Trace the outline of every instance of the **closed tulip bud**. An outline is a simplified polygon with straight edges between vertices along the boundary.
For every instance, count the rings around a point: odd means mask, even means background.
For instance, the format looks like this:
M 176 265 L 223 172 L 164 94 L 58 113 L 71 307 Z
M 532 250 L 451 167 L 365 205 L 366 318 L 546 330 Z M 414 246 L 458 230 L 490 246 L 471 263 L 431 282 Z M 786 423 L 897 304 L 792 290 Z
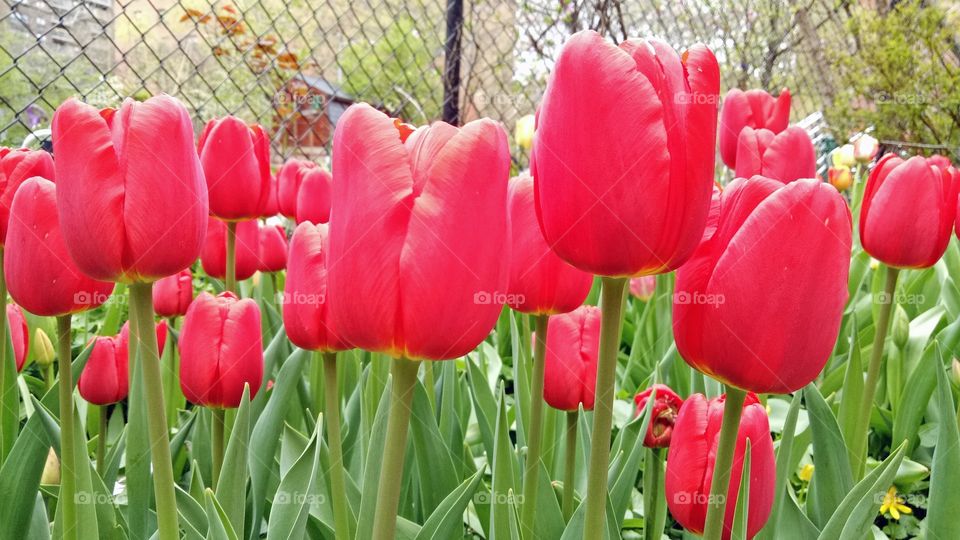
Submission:
M 654 295 L 656 288 L 656 276 L 642 276 L 640 277 L 631 279 L 629 285 L 629 290 L 631 294 L 639 300 L 645 302 L 649 301 Z
M 902 348 L 906 345 L 909 339 L 910 331 L 910 322 L 909 317 L 904 309 L 897 304 L 893 314 L 893 320 L 891 332 L 894 343 L 897 347 Z
M 306 222 L 298 225 L 290 241 L 288 266 L 285 283 L 283 309 L 283 321 L 287 336 L 293 344 L 304 349 L 328 352 L 343 350 L 350 348 L 335 335 L 330 313 L 327 281 L 328 277 L 326 259 L 328 255 L 328 246 L 327 225 Z
M 623 277 L 667 272 L 680 266 L 693 252 L 703 232 L 713 187 L 719 71 L 714 54 L 703 45 L 694 45 L 681 55 L 659 40 L 628 40 L 616 47 L 591 30 L 572 35 L 563 47 L 542 102 L 531 161 L 536 190 L 538 217 L 547 243 L 563 259 L 579 269 L 600 275 Z
M 847 295 L 847 281 L 851 243 L 851 217 L 846 203 L 834 188 L 814 180 L 801 180 L 784 185 L 767 178 L 736 179 L 722 191 L 715 232 L 703 242 L 692 259 L 677 272 L 673 314 L 674 335 L 680 355 L 695 368 L 727 384 L 746 390 L 768 393 L 789 393 L 803 387 L 818 375 L 834 348 Z
M 162 320 L 155 324 L 156 339 L 158 346 L 158 355 L 162 355 L 165 347 L 168 330 L 168 326 L 166 320 Z M 125 322 L 117 336 L 118 342 L 122 350 L 120 354 L 126 359 L 129 343 L 129 321 Z
M 282 270 L 286 267 L 287 255 L 287 241 L 284 229 L 278 225 L 264 225 L 259 228 L 259 254 L 258 258 L 259 264 L 259 270 L 265 272 L 276 272 Z
M 23 183 L 14 197 L 11 207 L 4 261 L 4 272 L 9 293 L 16 303 L 31 313 L 42 316 L 60 316 L 92 309 L 104 303 L 113 290 L 114 283 L 93 280 L 82 273 L 68 253 L 62 234 L 61 222 L 56 203 L 58 186 L 47 180 L 35 176 Z
M 515 141 L 518 146 L 523 149 L 528 150 L 532 147 L 536 123 L 534 115 L 526 115 L 521 117 L 516 121 L 515 128 Z
M 737 151 L 739 135 L 744 128 L 765 129 L 777 134 L 787 128 L 789 122 L 791 98 L 790 91 L 784 88 L 776 99 L 764 90 L 756 89 L 745 91 L 738 89 L 731 89 L 724 98 L 720 119 L 719 147 L 722 160 L 730 169 L 735 169 L 737 162 Z
M 194 404 L 216 408 L 234 408 L 239 406 L 245 384 L 250 386 L 250 399 L 254 398 L 261 385 L 263 374 L 263 363 L 260 310 L 253 299 L 237 299 L 232 293 L 226 292 L 216 296 L 203 292 L 195 299 L 185 317 L 179 342 L 181 356 L 180 375 L 180 384 L 185 397 Z
M 688 530 L 699 534 L 703 533 L 713 478 L 714 464 L 720 436 L 725 395 L 709 400 L 701 394 L 694 394 L 686 399 L 681 407 L 674 426 L 666 470 L 665 490 L 668 506 L 673 517 Z M 747 394 L 737 437 L 728 491 L 725 496 L 726 506 L 723 529 L 723 540 L 728 540 L 731 535 L 742 475 L 747 441 L 750 440 L 751 454 L 749 476 L 749 499 L 746 538 L 753 538 L 769 518 L 775 494 L 776 464 L 766 411 L 754 394 Z
M 391 118 L 367 105 L 352 105 L 339 119 L 334 137 L 332 206 L 337 214 L 329 229 L 328 288 L 332 297 L 350 300 L 332 303 L 332 319 L 340 338 L 358 347 L 399 357 L 436 360 L 460 357 L 476 347 L 489 333 L 500 314 L 508 276 L 509 255 L 503 251 L 508 239 L 506 194 L 509 171 L 509 148 L 503 126 L 487 119 L 473 121 L 460 128 L 439 122 L 404 135 Z
M 21 371 L 24 365 L 29 348 L 29 331 L 27 323 L 23 313 L 19 306 L 9 303 L 6 307 L 7 318 L 10 334 L 9 338 L 12 342 L 12 346 L 17 372 Z
M 934 165 L 939 167 L 942 169 L 946 169 L 953 166 L 951 161 L 948 157 L 941 155 L 934 155 L 927 158 L 927 162 L 932 166 Z
M 296 220 L 298 224 L 307 221 L 316 224 L 329 222 L 330 215 L 332 177 L 329 172 L 319 168 L 308 169 L 303 173 L 296 200 Z
M 0 247 L 4 246 L 10 213 L 10 206 L 17 190 L 22 183 L 29 178 L 37 176 L 51 180 L 55 178 L 54 162 L 48 152 L 40 150 L 16 149 L 0 148 Z
M 161 317 L 175 317 L 185 315 L 188 308 L 193 298 L 193 277 L 191 269 L 187 268 L 178 273 L 158 280 L 154 285 L 152 295 L 155 313 Z
M 857 162 L 862 163 L 867 163 L 873 160 L 879 149 L 879 141 L 869 135 L 864 134 L 857 138 L 857 140 L 853 142 L 854 157 Z
M 52 364 L 55 358 L 55 354 L 53 345 L 48 335 L 43 329 L 38 327 L 35 331 L 33 342 L 34 358 L 37 364 L 44 367 Z
M 318 168 L 316 164 L 310 161 L 291 158 L 284 163 L 279 172 L 277 177 L 278 185 L 278 205 L 280 213 L 289 218 L 296 218 L 297 202 L 300 184 L 302 183 L 303 176 L 312 169 Z
M 798 126 L 791 126 L 778 134 L 764 129 L 755 130 L 748 127 L 741 131 L 738 142 L 735 177 L 749 178 L 755 175 L 761 175 L 785 183 L 804 178 L 814 178 L 816 174 L 816 154 L 811 139 L 805 130 Z
M 508 212 L 511 225 L 510 264 L 510 279 L 507 291 L 507 302 L 510 307 L 520 312 L 536 314 L 553 314 L 569 312 L 582 304 L 591 289 L 593 276 L 572 266 L 557 256 L 544 239 L 536 215 L 534 196 L 534 179 L 528 175 L 522 175 L 511 180 L 508 189 Z
M 128 392 L 129 321 L 123 325 L 119 334 L 115 336 L 99 336 L 92 340 L 93 347 L 77 383 L 80 394 L 87 402 L 97 405 L 109 405 L 126 399 Z M 165 343 L 167 331 L 166 321 L 162 321 L 156 328 L 159 349 L 161 353 Z
M 128 98 L 118 110 L 106 109 L 101 111 L 70 98 L 56 110 L 52 125 L 53 144 L 56 149 L 57 201 L 64 238 L 71 257 L 82 272 L 93 278 L 108 281 L 151 281 L 176 273 L 192 264 L 199 254 L 206 230 L 208 198 L 204 176 L 194 144 L 193 125 L 185 107 L 173 97 L 159 95 L 140 103 Z
M 267 199 L 261 211 L 260 217 L 265 218 L 275 217 L 279 212 L 278 189 L 278 181 L 275 176 L 271 175 L 269 190 Z
M 257 270 L 259 266 L 259 226 L 255 220 L 237 222 L 236 227 L 236 264 L 235 271 L 237 282 L 250 278 Z M 215 218 L 210 218 L 205 242 L 200 256 L 202 268 L 207 275 L 223 280 L 226 274 L 226 241 L 227 227 L 225 223 Z
M 954 385 L 960 387 L 960 362 L 955 357 L 951 363 L 951 367 L 950 376 L 952 381 Z
M 889 153 L 876 164 L 867 180 L 860 216 L 860 239 L 865 250 L 873 257 L 890 266 L 901 268 L 926 268 L 936 263 L 944 253 L 950 239 L 956 213 L 958 181 L 960 176 L 953 167 L 943 168 L 919 156 L 906 160 Z
M 834 167 L 851 167 L 856 164 L 855 151 L 853 144 L 847 144 L 837 148 L 832 152 L 831 157 L 832 163 Z
M 60 483 L 60 462 L 55 450 L 50 447 L 48 454 L 42 473 L 40 482 L 44 485 L 56 485 Z
M 845 191 L 851 187 L 853 179 L 850 169 L 846 167 L 830 167 L 828 170 L 828 177 L 829 183 L 835 187 L 839 191 Z
M 270 147 L 267 134 L 259 124 L 248 125 L 232 115 L 219 119 L 212 119 L 206 125 L 198 141 L 198 151 L 203 168 L 209 195 L 209 214 L 231 222 L 259 218 L 270 201 Z
M 642 415 L 646 409 L 648 402 L 655 389 L 656 394 L 652 407 L 647 431 L 644 440 L 644 446 L 651 448 L 664 448 L 670 446 L 672 433 L 675 425 L 676 417 L 684 401 L 667 385 L 656 384 L 636 395 L 634 399 L 637 417 Z
M 548 325 L 544 371 L 544 401 L 552 407 L 560 410 L 575 411 L 582 405 L 585 410 L 594 410 L 596 375 L 597 371 L 601 312 L 599 307 L 584 305 L 570 312 L 550 317 Z

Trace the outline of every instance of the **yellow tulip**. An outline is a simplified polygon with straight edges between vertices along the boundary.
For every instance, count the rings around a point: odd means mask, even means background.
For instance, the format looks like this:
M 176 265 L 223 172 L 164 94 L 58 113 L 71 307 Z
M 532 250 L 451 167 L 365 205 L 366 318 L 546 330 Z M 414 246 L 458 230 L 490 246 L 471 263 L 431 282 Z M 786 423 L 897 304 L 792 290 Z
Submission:
M 518 146 L 524 149 L 528 150 L 531 148 L 533 140 L 535 127 L 535 119 L 534 115 L 526 115 L 516 120 L 515 131 L 515 140 Z
M 838 168 L 845 167 L 852 167 L 856 162 L 855 157 L 854 146 L 851 144 L 846 144 L 834 150 L 832 154 L 832 160 L 833 166 Z

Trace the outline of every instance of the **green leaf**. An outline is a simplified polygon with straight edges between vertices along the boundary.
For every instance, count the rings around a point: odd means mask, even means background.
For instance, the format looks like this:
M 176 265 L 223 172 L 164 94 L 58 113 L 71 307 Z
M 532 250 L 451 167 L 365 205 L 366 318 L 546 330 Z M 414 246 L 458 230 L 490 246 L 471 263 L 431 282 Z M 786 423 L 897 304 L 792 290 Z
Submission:
M 457 486 L 457 476 L 452 456 L 441 435 L 424 386 L 418 381 L 415 385 L 410 424 L 410 433 L 420 481 L 419 485 L 424 515 L 431 515 L 439 505 Z
M 545 468 L 541 462 L 538 480 L 538 489 L 537 506 L 535 510 L 534 520 L 535 538 L 558 538 L 562 535 L 565 525 L 560 503 L 551 484 L 549 476 Z
M 390 387 L 388 383 L 384 388 L 376 413 L 367 447 L 364 471 L 361 492 L 361 504 L 357 515 L 362 517 L 358 520 L 356 536 L 357 539 L 372 538 L 373 518 L 379 485 L 380 465 L 382 458 L 386 434 L 386 426 L 389 412 L 390 392 Z M 365 518 L 361 516 L 368 516 L 371 518 Z
M 927 516 L 924 522 L 927 538 L 960 538 L 960 524 L 955 513 L 960 509 L 960 491 L 957 487 L 960 483 L 960 434 L 956 420 L 956 409 L 950 387 L 942 368 L 936 369 L 938 395 L 939 419 L 938 439 L 934 450 L 927 508 Z M 937 346 L 937 357 L 942 355 Z
M 444 540 L 457 537 L 463 530 L 463 514 L 482 480 L 484 468 L 477 472 L 463 482 L 447 496 L 425 522 L 415 540 Z
M 204 493 L 205 505 L 205 509 L 208 523 L 207 540 L 237 540 L 237 536 L 225 512 L 215 497 L 212 490 L 206 489 Z
M 7 339 L 2 346 L 6 349 L 5 360 L 0 367 L 3 373 L 3 385 L 0 389 L 0 434 L 0 464 L 4 463 L 15 443 L 20 417 L 20 400 L 17 385 L 18 374 L 16 370 L 16 366 L 9 329 L 9 321 L 7 321 Z M 5 306 L 0 306 L 1 310 Z
M 501 540 L 512 537 L 510 521 L 510 514 L 515 514 L 514 495 L 517 491 L 517 468 L 516 457 L 510 440 L 506 406 L 506 397 L 501 387 L 496 422 L 495 447 L 492 460 L 493 476 L 491 490 L 491 496 L 490 539 L 495 540 Z
M 864 378 L 856 314 L 850 319 L 850 345 L 837 418 L 845 440 L 852 440 L 859 432 L 867 428 L 859 422 L 859 406 L 863 396 Z M 848 458 L 851 468 L 855 468 L 858 457 L 848 452 Z
M 783 426 L 782 435 L 778 443 L 776 460 L 775 495 L 774 504 L 766 525 L 756 537 L 760 540 L 772 540 L 782 528 L 780 525 L 785 499 L 788 495 L 788 481 L 792 474 L 792 456 L 793 442 L 795 438 L 797 420 L 799 413 L 802 392 L 796 392 L 792 398 Z
M 127 499 L 126 518 L 131 538 L 148 538 L 153 532 L 150 523 L 150 504 L 153 491 L 149 435 L 146 403 L 144 397 L 141 363 L 134 358 L 131 362 L 130 371 L 131 375 L 128 397 L 128 414 L 126 452 L 124 467 Z M 130 347 L 132 355 L 136 355 L 136 340 L 131 340 Z
M 185 491 L 179 486 L 175 484 L 175 494 L 178 513 L 180 517 L 180 525 L 186 534 L 188 539 L 201 539 L 205 537 L 208 526 L 206 512 L 203 506 L 190 494 Z
M 0 538 L 17 538 L 28 528 L 33 512 L 34 498 L 38 491 L 41 477 L 48 454 L 48 450 L 53 444 L 48 431 L 44 428 L 40 417 L 36 414 L 27 420 L 11 451 L 10 458 L 0 467 L 0 493 L 17 495 L 8 497 L 0 507 Z
M 813 523 L 819 526 L 826 524 L 831 515 L 853 486 L 853 479 L 849 461 L 837 457 L 847 455 L 847 449 L 836 420 L 830 408 L 824 400 L 816 386 L 811 383 L 804 390 L 812 433 L 813 452 L 816 471 L 810 483 L 807 505 L 807 512 Z
M 245 515 L 246 497 L 246 487 L 248 476 L 248 465 L 250 426 L 250 413 L 249 386 L 246 384 L 224 453 L 223 463 L 216 489 L 216 499 L 222 506 L 222 510 L 232 526 L 233 531 L 243 531 Z
M 318 497 L 318 488 L 317 483 L 320 473 L 320 433 L 322 421 L 318 421 L 314 432 L 308 445 L 282 478 L 273 500 L 268 527 L 267 540 L 295 538 L 304 538 L 311 505 Z
M 742 465 L 742 469 L 741 480 L 736 503 L 731 535 L 731 540 L 747 540 L 747 520 L 749 513 L 750 481 L 751 465 L 751 442 L 747 438 Z

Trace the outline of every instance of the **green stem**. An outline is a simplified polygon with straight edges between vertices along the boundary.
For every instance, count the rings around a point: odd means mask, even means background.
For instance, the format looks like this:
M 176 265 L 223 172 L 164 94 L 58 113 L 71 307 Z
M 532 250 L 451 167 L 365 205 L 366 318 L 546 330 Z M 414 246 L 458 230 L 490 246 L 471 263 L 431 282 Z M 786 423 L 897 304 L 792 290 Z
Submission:
M 221 408 L 211 408 L 212 418 L 212 478 L 211 487 L 215 490 L 218 483 L 223 461 L 224 454 L 225 426 L 225 410 Z
M 420 362 L 400 357 L 392 360 L 392 378 L 390 410 L 380 472 L 378 493 L 373 528 L 373 538 L 379 540 L 389 540 L 395 537 L 396 520 L 402 482 L 404 459 L 412 401 Z
M 108 412 L 108 406 L 104 405 L 99 407 L 99 424 L 98 441 L 96 461 L 97 465 L 97 472 L 103 479 L 106 469 L 106 464 L 105 460 L 106 454 L 106 448 L 109 419 Z
M 607 492 L 607 483 L 617 360 L 622 322 L 621 312 L 624 290 L 628 280 L 624 278 L 603 277 L 601 289 L 601 328 L 591 443 L 591 449 L 586 498 L 586 512 L 584 526 L 584 540 L 605 536 L 605 515 Z
M 576 467 L 577 443 L 577 433 L 579 418 L 579 411 L 568 411 L 566 414 L 566 442 L 562 508 L 565 521 L 569 522 L 574 512 L 574 497 L 575 493 L 574 484 L 574 478 Z
M 313 362 L 311 365 L 311 373 L 310 388 L 312 405 L 311 405 L 313 416 L 316 417 L 319 413 L 324 412 L 324 398 L 323 394 L 324 382 L 324 367 L 321 362 Z
M 55 377 L 54 365 L 52 361 L 42 369 L 44 369 L 45 385 L 47 391 L 53 388 Z
M 545 354 L 548 322 L 549 316 L 540 314 L 535 317 L 535 326 L 536 339 L 533 358 L 533 371 L 531 379 L 530 406 L 530 421 L 527 444 L 527 454 L 525 464 L 522 507 L 521 532 L 522 537 L 534 537 L 534 528 L 537 492 L 540 468 L 543 419 L 543 394 Z
M 130 309 L 136 313 L 132 330 L 134 341 L 137 341 L 142 370 L 144 398 L 146 404 L 156 505 L 159 540 L 179 540 L 179 528 L 172 465 L 159 359 L 152 303 L 152 283 L 143 283 L 138 282 L 130 284 Z
M 644 506 L 644 540 L 658 540 L 662 537 L 664 524 L 661 515 L 666 511 L 661 507 L 665 502 L 664 496 L 663 477 L 663 457 L 659 448 L 647 448 L 646 453 L 646 460 L 643 472 Z
M 711 487 L 703 536 L 704 540 L 720 540 L 722 536 L 727 498 L 735 449 L 746 391 L 727 385 L 720 435 L 712 474 Z
M 423 381 L 428 399 L 432 410 L 435 415 L 437 408 L 436 388 L 435 381 L 434 366 L 433 362 L 428 362 L 423 365 L 424 371 L 424 376 Z
M 881 302 L 875 327 L 875 334 L 865 383 L 858 413 L 857 428 L 850 449 L 855 479 L 859 480 L 863 475 L 865 467 L 871 412 L 879 378 L 884 349 L 885 340 L 888 332 L 891 313 L 895 303 L 896 286 L 899 270 L 888 266 L 884 289 L 886 302 Z
M 350 528 L 349 509 L 346 494 L 345 473 L 342 454 L 342 445 L 340 419 L 340 408 L 337 375 L 337 356 L 335 352 L 322 353 L 322 359 L 324 371 L 325 397 L 325 426 L 330 457 L 330 477 L 335 525 L 335 537 L 351 539 Z
M 237 222 L 230 221 L 226 223 L 227 230 L 226 239 L 225 286 L 227 291 L 237 294 L 236 271 L 236 236 Z
M 74 436 L 74 422 L 72 392 L 73 388 L 71 348 L 71 315 L 57 316 L 57 340 L 59 364 L 59 383 L 58 388 L 61 430 L 61 477 L 59 501 L 59 507 L 63 517 L 61 521 L 64 539 L 76 539 L 79 526 L 77 510 L 76 487 L 77 460 L 75 455 Z

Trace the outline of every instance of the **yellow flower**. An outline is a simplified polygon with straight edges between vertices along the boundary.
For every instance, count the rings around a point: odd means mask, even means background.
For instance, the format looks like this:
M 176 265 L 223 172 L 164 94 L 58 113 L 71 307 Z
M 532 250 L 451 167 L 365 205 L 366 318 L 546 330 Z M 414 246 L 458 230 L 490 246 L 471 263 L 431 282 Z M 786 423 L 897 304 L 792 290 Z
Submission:
M 809 482 L 812 478 L 814 471 L 814 465 L 810 464 L 805 464 L 801 469 L 798 475 L 801 480 L 805 482 Z
M 517 145 L 524 149 L 528 150 L 531 148 L 534 135 L 535 123 L 535 119 L 534 115 L 527 115 L 517 119 L 515 127 L 515 138 Z
M 35 332 L 33 343 L 34 357 L 38 365 L 45 366 L 50 365 L 53 361 L 55 357 L 53 345 L 49 337 L 43 329 L 38 327 Z
M 890 517 L 894 520 L 899 520 L 902 514 L 912 514 L 912 508 L 906 505 L 903 497 L 898 496 L 897 490 L 895 486 L 891 486 L 884 497 L 880 510 L 880 515 L 885 515 L 889 513 Z
M 838 168 L 843 167 L 852 167 L 856 162 L 855 157 L 854 146 L 851 144 L 846 144 L 834 150 L 831 156 L 833 166 Z

